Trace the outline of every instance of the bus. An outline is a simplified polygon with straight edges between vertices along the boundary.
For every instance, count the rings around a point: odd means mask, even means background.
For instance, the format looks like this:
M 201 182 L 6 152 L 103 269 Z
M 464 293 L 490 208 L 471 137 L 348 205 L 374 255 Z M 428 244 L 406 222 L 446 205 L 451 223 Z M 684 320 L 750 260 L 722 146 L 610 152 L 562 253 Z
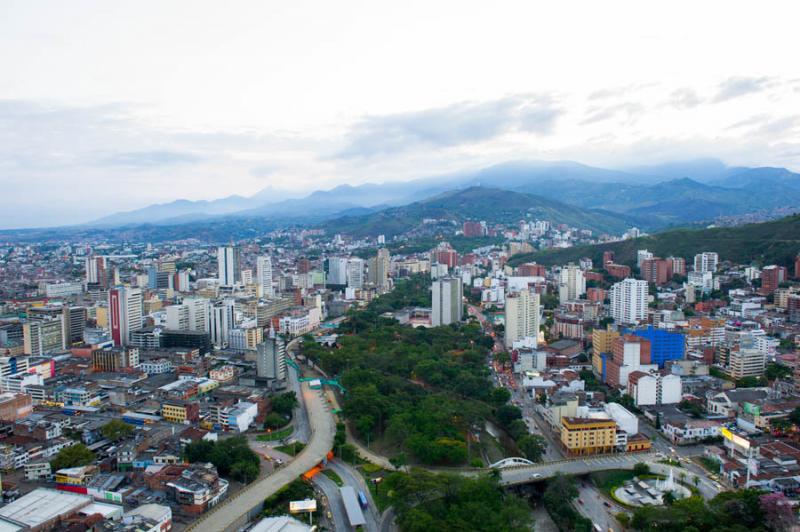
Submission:
M 363 491 L 359 491 L 358 494 L 358 501 L 362 509 L 367 509 L 368 507 L 368 501 Z

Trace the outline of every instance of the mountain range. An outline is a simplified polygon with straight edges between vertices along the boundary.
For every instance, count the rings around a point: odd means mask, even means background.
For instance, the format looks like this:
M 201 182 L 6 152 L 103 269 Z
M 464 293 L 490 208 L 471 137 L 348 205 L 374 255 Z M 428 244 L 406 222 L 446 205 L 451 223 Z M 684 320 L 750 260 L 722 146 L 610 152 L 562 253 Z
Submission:
M 269 188 L 249 197 L 234 195 L 211 201 L 180 200 L 107 216 L 85 225 L 92 227 L 117 227 L 141 223 L 169 225 L 223 218 L 262 218 L 278 221 L 315 223 L 334 218 L 368 214 L 407 205 L 451 191 L 481 186 L 528 194 L 587 209 L 607 211 L 640 220 L 651 229 L 712 220 L 720 216 L 728 216 L 800 206 L 800 175 L 783 168 L 763 168 L 729 167 L 711 158 L 693 161 L 618 170 L 593 167 L 573 162 L 509 162 L 473 171 L 401 182 L 377 184 L 344 185 L 298 197 Z M 390 218 L 386 213 L 378 216 L 384 220 Z M 492 207 L 489 215 L 499 211 Z

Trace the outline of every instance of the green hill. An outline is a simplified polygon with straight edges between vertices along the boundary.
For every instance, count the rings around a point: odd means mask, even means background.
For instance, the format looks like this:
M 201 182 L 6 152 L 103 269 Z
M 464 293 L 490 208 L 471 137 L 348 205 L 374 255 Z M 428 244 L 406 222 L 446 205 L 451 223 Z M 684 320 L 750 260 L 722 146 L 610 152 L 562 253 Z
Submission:
M 364 215 L 342 217 L 325 223 L 325 227 L 356 236 L 372 236 L 383 234 L 389 237 L 409 231 L 420 225 L 423 219 L 445 219 L 457 222 L 468 220 L 484 220 L 490 222 L 510 223 L 525 219 L 542 219 L 557 224 L 564 224 L 601 233 L 620 234 L 634 225 L 642 225 L 642 220 L 628 216 L 600 210 L 587 209 L 565 204 L 558 201 L 530 194 L 484 187 L 476 186 L 465 189 L 447 192 L 421 201 Z
M 678 256 L 690 259 L 697 253 L 704 251 L 718 251 L 721 260 L 728 260 L 738 263 L 778 264 L 789 267 L 800 250 L 800 215 L 795 215 L 764 223 L 722 228 L 671 230 L 640 238 L 606 244 L 542 251 L 514 256 L 508 263 L 513 266 L 532 261 L 547 265 L 564 264 L 589 256 L 597 266 L 602 262 L 602 253 L 607 250 L 615 251 L 617 263 L 635 263 L 637 249 L 647 249 L 660 257 Z

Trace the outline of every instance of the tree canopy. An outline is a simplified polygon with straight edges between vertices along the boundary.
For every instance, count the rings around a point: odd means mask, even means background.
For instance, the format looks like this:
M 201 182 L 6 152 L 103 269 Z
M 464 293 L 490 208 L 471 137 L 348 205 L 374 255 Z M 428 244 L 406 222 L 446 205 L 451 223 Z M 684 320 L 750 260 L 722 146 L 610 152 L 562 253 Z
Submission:
M 83 443 L 78 443 L 61 449 L 56 455 L 50 463 L 51 467 L 54 472 L 60 469 L 83 466 L 93 463 L 95 459 L 94 453 L 87 448 Z
M 244 483 L 249 483 L 258 477 L 260 470 L 260 459 L 257 454 L 250 449 L 245 438 L 240 435 L 222 440 L 214 441 L 202 440 L 188 444 L 184 450 L 184 458 L 191 463 L 200 462 L 210 462 L 216 467 L 220 475 L 227 476 Z

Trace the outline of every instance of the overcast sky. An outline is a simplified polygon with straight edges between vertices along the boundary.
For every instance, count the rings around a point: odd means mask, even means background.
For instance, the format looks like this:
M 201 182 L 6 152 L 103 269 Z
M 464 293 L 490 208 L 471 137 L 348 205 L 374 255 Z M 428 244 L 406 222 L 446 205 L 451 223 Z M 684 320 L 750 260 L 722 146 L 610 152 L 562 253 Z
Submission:
M 517 159 L 571 160 L 611 167 L 711 156 L 730 164 L 785 166 L 800 171 L 800 69 L 796 27 L 800 9 L 795 2 L 678 1 L 664 2 L 588 2 L 350 1 L 66 1 L 4 0 L 0 12 L 0 228 L 83 222 L 112 212 L 180 198 L 211 199 L 233 194 L 250 195 L 267 186 L 298 192 L 329 188 L 339 184 L 411 179 Z

